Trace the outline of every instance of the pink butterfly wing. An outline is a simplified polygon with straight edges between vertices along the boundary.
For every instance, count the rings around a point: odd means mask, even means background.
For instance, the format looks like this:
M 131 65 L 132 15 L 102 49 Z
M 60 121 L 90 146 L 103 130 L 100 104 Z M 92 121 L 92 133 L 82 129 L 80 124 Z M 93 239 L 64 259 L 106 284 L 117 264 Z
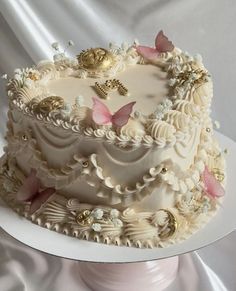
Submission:
M 42 191 L 37 193 L 33 199 L 32 199 L 30 207 L 30 214 L 32 214 L 38 210 L 55 192 L 55 189 L 51 188 L 48 188 Z
M 207 194 L 213 198 L 217 197 L 221 197 L 225 195 L 225 191 L 221 184 L 220 183 L 215 177 L 208 169 L 206 166 L 202 176 L 206 192 L 207 192 Z
M 92 98 L 93 102 L 93 110 L 92 115 L 93 121 L 97 124 L 102 125 L 110 123 L 112 118 L 112 115 L 106 105 L 97 98 L 95 97 Z
M 25 180 L 23 184 L 19 189 L 16 195 L 17 196 L 17 200 L 22 201 L 26 201 L 31 199 L 35 196 L 38 191 L 40 186 L 40 182 L 38 178 L 36 176 L 36 170 L 34 169 L 32 169 L 30 174 Z
M 157 34 L 155 41 L 156 50 L 160 53 L 166 52 L 170 52 L 173 51 L 174 47 L 173 43 L 165 36 L 162 30 Z
M 151 60 L 152 60 L 158 57 L 159 53 L 158 53 L 157 49 L 145 46 L 137 46 L 136 49 L 138 53 L 146 59 Z
M 115 126 L 120 127 L 124 126 L 128 121 L 134 105 L 137 102 L 130 102 L 119 109 L 112 117 L 112 122 Z

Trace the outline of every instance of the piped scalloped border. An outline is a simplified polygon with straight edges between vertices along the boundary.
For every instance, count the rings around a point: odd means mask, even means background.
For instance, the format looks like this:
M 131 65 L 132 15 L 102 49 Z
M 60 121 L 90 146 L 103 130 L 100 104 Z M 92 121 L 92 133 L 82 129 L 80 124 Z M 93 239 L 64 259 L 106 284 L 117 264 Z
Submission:
M 189 130 L 197 123 L 202 122 L 203 113 L 200 114 L 200 111 L 205 111 L 209 106 L 212 95 L 212 85 L 210 77 L 206 77 L 200 84 L 196 83 L 198 81 L 196 72 L 200 71 L 206 72 L 199 57 L 194 58 L 184 53 L 176 48 L 173 53 L 163 54 L 158 61 L 168 72 L 170 80 L 170 85 L 173 96 L 171 97 L 173 104 L 173 108 L 165 114 L 162 119 L 176 130 L 170 137 L 169 133 L 166 137 L 166 129 L 155 131 L 155 137 L 147 131 L 149 127 L 147 125 L 152 120 L 146 119 L 146 135 L 134 137 L 122 134 L 110 129 L 98 128 L 95 129 L 90 126 L 84 128 L 76 121 L 53 113 L 46 116 L 34 112 L 22 99 L 30 100 L 30 94 L 28 89 L 23 86 L 19 80 L 12 79 L 7 87 L 12 106 L 26 115 L 48 124 L 65 129 L 90 138 L 101 139 L 114 144 L 120 147 L 137 147 L 141 145 L 148 147 L 156 146 L 160 148 L 167 146 L 172 146 L 183 138 L 182 132 L 186 129 L 186 125 Z M 135 48 L 132 46 L 125 50 L 117 49 L 112 52 L 118 55 L 119 63 L 124 64 L 115 70 L 122 70 L 131 64 L 133 65 L 141 61 L 135 52 Z M 69 59 L 61 62 L 51 63 L 45 70 L 43 65 L 41 65 L 41 77 L 45 78 L 52 74 L 52 78 L 60 77 L 55 73 L 65 69 L 75 70 L 76 66 L 69 61 Z M 153 119 L 157 124 L 159 119 Z M 34 88 L 36 94 L 37 96 L 37 88 Z M 136 61 L 131 62 L 132 58 Z M 192 122 L 186 122 L 187 119 Z
M 170 212 L 177 220 L 178 227 L 172 235 L 166 237 L 165 225 L 163 223 L 163 209 L 156 212 L 135 212 L 135 210 L 128 208 L 122 211 L 106 206 L 94 206 L 87 204 L 80 204 L 77 199 L 68 199 L 55 193 L 35 214 L 29 214 L 29 203 L 21 203 L 16 201 L 15 197 L 17 189 L 16 181 L 10 176 L 3 173 L 0 176 L 0 182 L 1 188 L 0 195 L 5 202 L 10 207 L 21 216 L 42 227 L 70 236 L 80 239 L 101 243 L 122 246 L 142 248 L 167 247 L 185 240 L 205 225 L 216 213 L 219 205 L 205 213 L 199 214 L 190 222 L 185 218 L 181 216 L 175 208 L 164 210 L 164 214 Z M 93 216 L 91 225 L 79 225 L 80 215 L 84 210 L 88 210 Z M 105 213 L 105 218 L 101 219 L 101 211 L 103 216 Z M 6 188 L 12 189 L 7 191 Z

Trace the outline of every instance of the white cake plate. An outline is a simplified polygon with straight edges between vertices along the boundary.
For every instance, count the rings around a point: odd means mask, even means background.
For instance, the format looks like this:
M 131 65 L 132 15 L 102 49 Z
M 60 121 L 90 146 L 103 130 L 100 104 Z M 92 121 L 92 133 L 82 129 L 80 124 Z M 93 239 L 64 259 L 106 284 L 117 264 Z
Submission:
M 111 266 L 105 265 L 80 263 L 80 271 L 81 275 L 90 287 L 97 291 L 102 290 L 144 290 L 144 285 L 147 290 L 161 290 L 173 281 L 177 271 L 178 263 L 178 258 L 176 256 L 196 250 L 211 244 L 227 235 L 236 229 L 236 190 L 234 178 L 236 171 L 236 143 L 221 134 L 217 133 L 217 137 L 223 149 L 227 148 L 230 153 L 226 156 L 227 164 L 227 183 L 226 194 L 222 206 L 217 213 L 205 227 L 197 232 L 188 239 L 180 243 L 164 248 L 144 249 L 140 249 L 128 247 L 120 247 L 101 244 L 81 240 L 51 231 L 36 225 L 18 215 L 1 202 L 0 207 L 0 226 L 11 236 L 30 247 L 49 254 L 69 259 L 86 262 L 105 263 L 128 263 L 149 262 L 145 264 L 123 265 L 122 268 L 118 265 Z M 129 283 L 136 276 L 136 289 L 132 289 Z M 145 280 L 137 277 L 139 270 Z M 123 281 L 125 277 L 129 271 L 129 280 Z M 105 282 L 103 278 L 109 278 L 109 282 Z M 147 280 L 152 282 L 152 286 L 147 284 Z M 111 288 L 111 282 L 115 286 Z M 149 263 L 156 260 L 160 261 Z

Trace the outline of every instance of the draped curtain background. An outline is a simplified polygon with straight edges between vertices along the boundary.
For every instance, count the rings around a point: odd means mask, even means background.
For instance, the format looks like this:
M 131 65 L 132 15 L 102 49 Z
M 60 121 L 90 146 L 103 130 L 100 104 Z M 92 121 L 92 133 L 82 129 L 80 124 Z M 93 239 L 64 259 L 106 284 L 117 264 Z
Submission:
M 63 49 L 70 38 L 76 45 L 68 50 L 69 55 L 76 55 L 81 49 L 96 46 L 106 47 L 110 41 L 120 43 L 124 40 L 128 42 L 138 39 L 140 43 L 153 45 L 156 32 L 162 28 L 176 46 L 184 49 L 192 54 L 201 53 L 205 64 L 213 76 L 214 86 L 214 96 L 212 110 L 213 119 L 219 120 L 221 124 L 220 131 L 236 141 L 236 116 L 235 112 L 236 104 L 236 84 L 235 80 L 236 60 L 235 46 L 236 42 L 236 2 L 232 0 L 129 0 L 39 0 L 0 0 L 0 76 L 4 73 L 11 74 L 15 68 L 29 66 L 43 59 L 52 58 L 53 52 L 50 45 L 53 41 L 58 41 Z M 67 285 L 61 282 L 70 282 L 71 290 L 84 290 L 76 287 L 80 279 L 70 272 L 75 263 L 41 254 L 21 245 L 0 232 L 0 290 L 32 291 L 37 290 L 65 290 Z M 236 236 L 234 232 L 232 235 L 215 245 L 183 258 L 182 272 L 189 271 L 188 264 L 192 264 L 192 276 L 201 279 L 196 286 L 189 287 L 189 281 L 185 281 L 183 273 L 176 284 L 174 290 L 212 291 L 236 290 L 236 280 L 233 276 L 236 270 L 235 262 L 236 258 L 233 245 L 236 241 Z M 0 81 L 0 140 L 2 144 L 6 121 L 7 99 L 4 92 L 4 82 Z M 46 277 L 43 287 L 38 286 L 38 282 Z

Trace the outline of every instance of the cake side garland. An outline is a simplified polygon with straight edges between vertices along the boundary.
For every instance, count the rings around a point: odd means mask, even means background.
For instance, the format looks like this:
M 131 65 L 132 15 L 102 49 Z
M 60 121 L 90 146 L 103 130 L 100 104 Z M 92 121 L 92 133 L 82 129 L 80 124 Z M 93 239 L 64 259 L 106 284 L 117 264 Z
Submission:
M 1 159 L 0 165 L 1 171 L 0 175 L 1 193 L 2 199 L 15 211 L 29 220 L 39 225 L 77 238 L 110 244 L 131 246 L 142 248 L 165 247 L 180 242 L 188 237 L 208 222 L 211 217 L 215 214 L 220 204 L 221 198 L 217 196 L 219 192 L 219 188 L 215 189 L 215 185 L 203 184 L 207 181 L 205 177 L 209 180 L 225 182 L 225 177 L 224 158 L 222 154 L 215 156 L 209 156 L 207 163 L 214 175 L 208 173 L 205 169 L 197 186 L 187 193 L 178 195 L 176 199 L 175 207 L 165 209 L 161 209 L 155 212 L 147 211 L 138 211 L 132 208 L 127 208 L 122 211 L 110 206 L 96 206 L 79 202 L 76 198 L 68 199 L 55 192 L 45 202 L 38 205 L 38 209 L 32 211 L 32 200 L 24 202 L 17 199 L 19 191 L 26 182 L 26 178 L 16 165 L 14 158 L 9 159 L 6 153 Z M 216 142 L 211 151 L 216 152 L 218 147 Z

